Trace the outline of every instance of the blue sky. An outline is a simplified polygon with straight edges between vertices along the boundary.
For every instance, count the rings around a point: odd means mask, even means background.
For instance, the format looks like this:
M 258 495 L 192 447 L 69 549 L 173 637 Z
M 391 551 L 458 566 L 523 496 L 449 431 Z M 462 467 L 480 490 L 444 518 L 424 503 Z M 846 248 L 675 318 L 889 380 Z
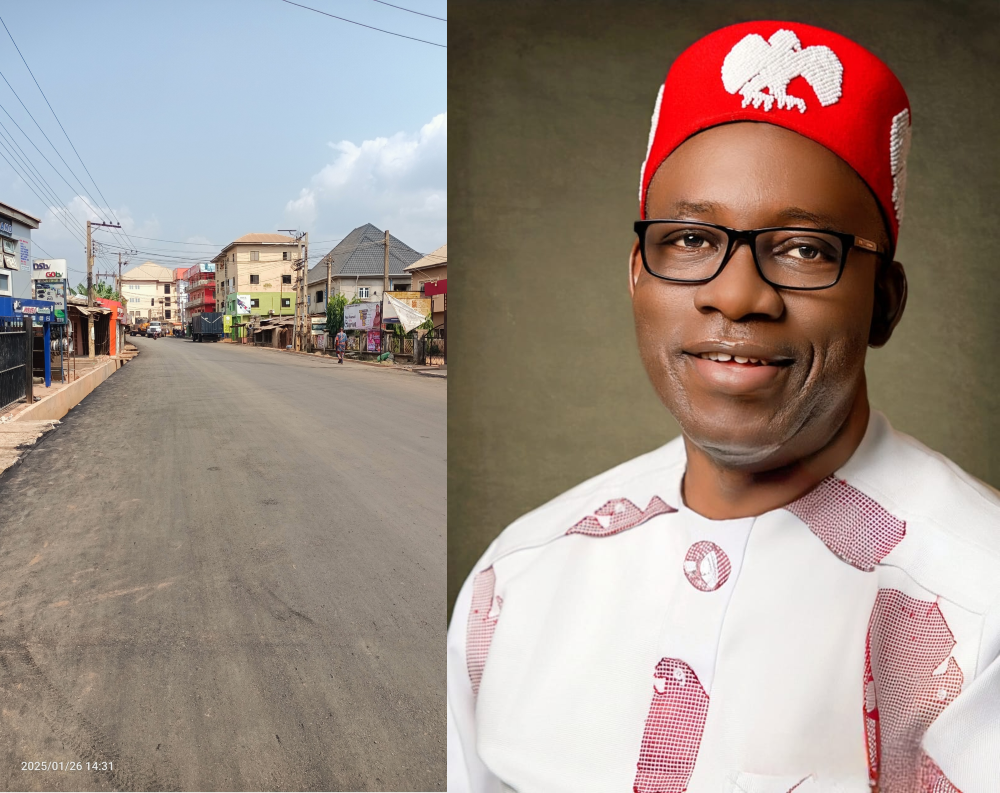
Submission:
M 0 6 L 0 14 L 106 200 L 91 183 L 4 30 L 0 27 L 0 69 L 69 166 L 62 164 L 7 85 L 0 79 L 0 104 L 63 175 L 58 176 L 1 110 L 0 119 L 56 195 L 37 197 L 23 178 L 0 158 L 0 200 L 42 218 L 33 255 L 69 259 L 72 282 L 85 276 L 84 245 L 57 221 L 57 212 L 82 236 L 82 221 L 113 213 L 127 229 L 131 242 L 103 233 L 105 259 L 117 263 L 117 245 L 141 249 L 132 264 L 151 259 L 167 266 L 215 255 L 221 246 L 246 233 L 297 227 L 311 233 L 310 259 L 320 256 L 353 228 L 369 221 L 425 253 L 446 242 L 446 49 L 388 35 L 317 14 L 277 0 L 119 1 L 34 0 Z M 365 24 L 446 45 L 447 24 L 369 0 L 302 0 L 303 4 Z M 394 0 L 396 5 L 446 18 L 446 0 Z M 70 167 L 89 190 L 89 197 L 69 171 Z M 24 170 L 12 153 L 0 150 Z

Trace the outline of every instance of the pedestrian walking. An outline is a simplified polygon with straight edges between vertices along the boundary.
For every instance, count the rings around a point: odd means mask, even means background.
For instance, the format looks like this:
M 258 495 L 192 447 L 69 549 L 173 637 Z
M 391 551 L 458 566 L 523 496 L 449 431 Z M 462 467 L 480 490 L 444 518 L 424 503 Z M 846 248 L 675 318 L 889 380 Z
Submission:
M 343 364 L 347 341 L 347 337 L 342 326 L 335 338 L 335 351 L 336 349 L 339 364 Z

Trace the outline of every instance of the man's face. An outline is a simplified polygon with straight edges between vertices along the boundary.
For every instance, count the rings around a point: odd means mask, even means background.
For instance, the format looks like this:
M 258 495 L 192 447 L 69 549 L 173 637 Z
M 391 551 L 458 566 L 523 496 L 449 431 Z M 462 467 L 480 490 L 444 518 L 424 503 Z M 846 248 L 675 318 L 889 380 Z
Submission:
M 863 391 L 865 354 L 871 327 L 878 257 L 859 249 L 852 249 L 838 284 L 820 291 L 794 291 L 772 288 L 758 275 L 749 246 L 740 243 L 720 276 L 705 284 L 677 284 L 655 278 L 644 270 L 636 241 L 632 252 L 630 281 L 639 348 L 646 369 L 659 396 L 678 421 L 688 439 L 722 465 L 753 471 L 771 470 L 809 456 L 830 442 Z M 886 232 L 874 198 L 858 175 L 831 151 L 794 132 L 768 124 L 740 123 L 712 128 L 686 141 L 660 166 L 647 192 L 647 217 L 710 222 L 737 229 L 791 226 L 824 228 L 854 234 L 885 246 Z M 716 352 L 765 359 L 773 363 L 761 365 L 711 361 L 704 356 Z

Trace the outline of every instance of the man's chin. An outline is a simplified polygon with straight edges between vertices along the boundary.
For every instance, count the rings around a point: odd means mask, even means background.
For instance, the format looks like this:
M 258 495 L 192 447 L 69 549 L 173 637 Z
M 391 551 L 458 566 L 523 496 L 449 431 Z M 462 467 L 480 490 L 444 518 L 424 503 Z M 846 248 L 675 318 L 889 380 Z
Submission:
M 773 421 L 757 421 L 733 417 L 729 420 L 714 421 L 711 427 L 700 423 L 678 419 L 685 437 L 720 467 L 753 473 L 771 470 L 782 465 L 781 458 L 785 455 L 790 440 Z

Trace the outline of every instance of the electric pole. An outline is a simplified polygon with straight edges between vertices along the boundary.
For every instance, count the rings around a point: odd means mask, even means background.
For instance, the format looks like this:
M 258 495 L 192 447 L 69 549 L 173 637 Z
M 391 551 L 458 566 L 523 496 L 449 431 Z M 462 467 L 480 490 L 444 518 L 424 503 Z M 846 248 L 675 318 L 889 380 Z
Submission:
M 389 290 L 389 275 L 388 271 L 389 265 L 389 230 L 386 228 L 384 238 L 384 269 L 383 288 L 381 317 L 380 338 L 380 352 L 385 352 L 384 348 L 384 344 L 386 337 L 384 331 L 386 325 L 385 318 L 386 294 Z
M 88 308 L 92 308 L 94 304 L 93 283 L 93 263 L 94 257 L 93 253 L 92 226 L 114 228 L 121 228 L 120 224 L 98 223 L 87 220 L 87 288 Z M 88 357 L 91 359 L 95 358 L 95 341 L 93 313 L 88 311 Z
M 332 252 L 327 255 L 327 278 L 325 295 L 326 301 L 326 305 L 328 306 L 332 297 L 331 293 L 332 283 L 332 262 L 333 258 Z M 326 336 L 326 347 L 329 348 L 330 344 L 330 334 L 328 329 Z M 339 333 L 339 327 L 334 331 Z M 323 309 L 327 309 L 325 305 Z
M 304 322 L 303 320 L 302 333 L 300 340 L 300 350 L 305 352 L 306 344 L 306 340 L 311 330 L 311 320 L 307 309 L 308 269 L 308 231 L 303 234 L 303 244 L 302 279 L 301 290 Z
M 302 232 L 292 229 L 279 229 L 278 231 L 293 234 L 298 244 L 299 256 L 297 269 L 300 280 L 293 286 L 296 295 L 295 316 L 293 335 L 293 351 L 298 344 L 298 350 L 304 350 L 303 333 L 307 318 L 306 309 L 306 295 L 308 268 L 307 262 L 308 252 L 308 232 Z M 299 319 L 301 306 L 302 316 L 301 326 Z

